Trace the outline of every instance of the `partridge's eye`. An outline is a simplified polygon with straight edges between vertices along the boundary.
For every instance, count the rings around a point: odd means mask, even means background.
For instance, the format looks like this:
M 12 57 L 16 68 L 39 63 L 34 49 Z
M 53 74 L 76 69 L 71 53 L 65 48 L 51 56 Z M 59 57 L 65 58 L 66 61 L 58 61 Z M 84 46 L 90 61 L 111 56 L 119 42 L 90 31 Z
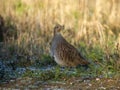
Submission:
M 58 26 L 55 27 L 58 28 Z

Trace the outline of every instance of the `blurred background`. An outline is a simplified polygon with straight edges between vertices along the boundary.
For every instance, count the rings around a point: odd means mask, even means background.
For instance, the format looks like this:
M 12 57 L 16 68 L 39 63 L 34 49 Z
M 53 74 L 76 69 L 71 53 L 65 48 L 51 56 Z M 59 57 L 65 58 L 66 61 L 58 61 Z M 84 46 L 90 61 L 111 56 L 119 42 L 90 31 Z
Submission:
M 120 0 L 0 0 L 0 43 L 0 57 L 4 60 L 8 60 L 11 58 L 16 61 L 18 59 L 22 57 L 28 62 L 30 60 L 39 60 L 49 55 L 50 42 L 51 42 L 53 35 L 53 27 L 54 27 L 56 23 L 64 24 L 65 25 L 65 29 L 62 33 L 66 40 L 77 48 L 81 50 L 86 50 L 85 54 L 88 58 L 92 58 L 94 60 L 103 59 L 103 55 L 104 57 L 105 55 L 106 59 L 110 60 L 111 55 L 116 55 L 115 58 L 119 56 L 120 52 Z M 119 61 L 119 58 L 116 60 Z M 90 52 L 94 52 L 94 54 L 92 53 Z M 83 49 L 80 48 L 82 47 Z

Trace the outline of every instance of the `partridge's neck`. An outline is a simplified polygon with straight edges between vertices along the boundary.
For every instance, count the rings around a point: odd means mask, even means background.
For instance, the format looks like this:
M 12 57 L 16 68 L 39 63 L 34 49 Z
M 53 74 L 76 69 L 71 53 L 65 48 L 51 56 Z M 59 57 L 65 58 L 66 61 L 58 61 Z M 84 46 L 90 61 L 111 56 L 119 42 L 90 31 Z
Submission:
M 54 36 L 59 35 L 60 35 L 60 32 L 58 32 L 54 31 Z
M 61 34 L 60 33 L 56 33 L 54 36 L 54 39 L 58 41 L 56 42 L 64 41 L 65 41 L 65 40 Z

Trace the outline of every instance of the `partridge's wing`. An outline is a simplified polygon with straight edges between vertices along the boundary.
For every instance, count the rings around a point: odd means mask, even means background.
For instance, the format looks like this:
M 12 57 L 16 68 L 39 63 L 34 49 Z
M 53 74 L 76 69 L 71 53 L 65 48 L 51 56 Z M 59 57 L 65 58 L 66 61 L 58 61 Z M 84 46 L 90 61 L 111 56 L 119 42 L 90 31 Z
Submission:
M 87 62 L 82 55 L 81 55 L 79 51 L 78 53 L 78 50 L 66 41 L 65 40 L 59 44 L 57 50 L 57 51 L 60 56 L 61 57 L 66 60 L 70 60 L 69 61 L 78 63 L 83 65 L 88 64 L 88 60 Z

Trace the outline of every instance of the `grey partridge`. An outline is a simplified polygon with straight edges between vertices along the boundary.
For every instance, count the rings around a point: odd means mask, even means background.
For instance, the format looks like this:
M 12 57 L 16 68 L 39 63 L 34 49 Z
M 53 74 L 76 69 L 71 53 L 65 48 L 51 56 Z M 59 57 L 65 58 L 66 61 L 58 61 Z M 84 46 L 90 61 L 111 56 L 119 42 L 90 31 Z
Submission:
M 74 67 L 76 67 L 78 65 L 87 65 L 90 63 L 80 54 L 82 53 L 78 52 L 78 50 L 64 39 L 64 38 L 60 33 L 60 31 L 64 29 L 64 26 L 60 25 L 61 24 L 56 24 L 56 26 L 54 28 L 54 35 L 52 40 L 51 43 L 50 53 L 53 58 L 54 56 L 54 60 L 57 61 L 55 62 L 61 66 Z

